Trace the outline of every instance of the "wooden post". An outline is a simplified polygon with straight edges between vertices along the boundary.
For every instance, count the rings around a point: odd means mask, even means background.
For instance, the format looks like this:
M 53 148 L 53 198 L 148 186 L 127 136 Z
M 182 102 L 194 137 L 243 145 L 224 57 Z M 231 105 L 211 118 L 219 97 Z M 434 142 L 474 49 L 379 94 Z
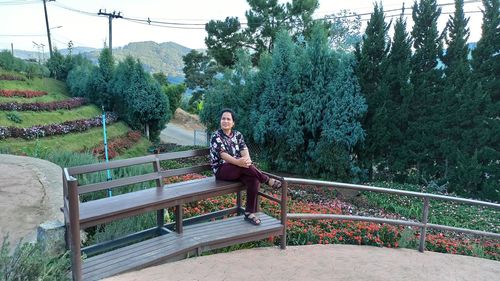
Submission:
M 158 173 L 158 179 L 156 180 L 156 184 L 157 192 L 162 192 L 163 190 L 163 179 L 160 173 L 160 169 L 161 169 L 159 160 L 158 155 L 159 154 L 156 154 L 156 158 L 154 162 L 153 163 L 153 167 L 154 171 Z M 162 229 L 165 223 L 164 220 L 165 213 L 165 209 L 159 209 L 161 210 L 157 210 L 157 215 L 156 213 L 157 219 L 157 224 L 158 232 L 157 230 L 158 235 L 162 235 Z
M 76 178 L 71 177 L 71 178 L 68 182 L 68 190 L 69 212 L 70 219 L 69 220 L 69 230 L 70 244 L 71 256 L 72 270 L 73 280 L 78 281 L 82 280 L 82 263 L 81 258 L 80 235 L 79 203 L 78 188 L 78 182 Z
M 238 216 L 242 214 L 241 210 L 242 204 L 241 190 L 240 192 L 239 190 L 236 194 L 237 198 L 236 198 L 237 214 Z
M 281 235 L 280 248 L 284 250 L 285 248 L 286 250 L 286 239 L 287 219 L 287 182 L 282 179 L 281 201 L 281 222 L 283 226 L 283 234 Z
M 177 205 L 175 208 L 176 229 L 176 230 L 180 235 L 183 231 L 183 206 L 181 205 Z
M 420 252 L 424 252 L 425 249 L 426 233 L 428 219 L 429 207 L 429 198 L 427 197 L 424 198 L 423 215 L 422 219 L 423 227 L 421 227 L 420 239 L 419 250 Z

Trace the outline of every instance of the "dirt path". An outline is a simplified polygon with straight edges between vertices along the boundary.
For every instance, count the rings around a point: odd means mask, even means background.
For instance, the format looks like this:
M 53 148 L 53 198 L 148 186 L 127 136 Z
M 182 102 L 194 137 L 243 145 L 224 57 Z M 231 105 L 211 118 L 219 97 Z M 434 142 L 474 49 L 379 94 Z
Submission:
M 13 244 L 17 243 L 22 237 L 24 241 L 32 241 L 36 240 L 36 229 L 39 224 L 51 220 L 58 220 L 62 221 L 63 216 L 59 209 L 62 204 L 62 185 L 61 168 L 53 163 L 44 160 L 28 157 L 0 154 L 0 240 L 9 233 L 9 241 Z
M 415 250 L 382 248 L 366 246 L 342 245 L 314 245 L 310 246 L 289 247 L 284 251 L 274 248 L 260 248 L 199 257 L 166 264 L 120 275 L 105 280 L 109 281 L 188 280 L 250 280 L 254 281 L 263 280 L 361 280 L 437 280 L 441 281 L 472 280 L 499 280 L 500 272 L 500 262 L 471 257 L 430 252 L 421 253 Z
M 200 132 L 205 131 L 205 127 L 201 123 L 198 116 L 188 113 L 179 108 L 175 112 L 173 119 L 167 125 L 165 129 L 161 131 L 160 135 L 160 139 L 162 143 L 174 143 L 180 145 L 194 145 L 194 131 L 197 130 L 197 136 L 196 145 L 203 145 L 206 141 L 206 137 Z

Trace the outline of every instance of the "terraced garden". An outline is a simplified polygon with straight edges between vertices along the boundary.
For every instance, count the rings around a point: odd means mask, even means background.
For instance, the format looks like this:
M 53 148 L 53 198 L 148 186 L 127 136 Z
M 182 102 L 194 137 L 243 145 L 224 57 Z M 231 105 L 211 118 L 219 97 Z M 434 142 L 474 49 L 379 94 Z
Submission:
M 101 110 L 95 106 L 80 98 L 73 98 L 69 96 L 66 86 L 63 82 L 48 78 L 39 78 L 29 79 L 20 74 L 0 70 L 0 152 L 24 155 L 40 155 L 41 152 L 58 151 L 87 152 L 96 152 L 95 156 L 100 156 L 98 147 L 102 146 L 103 140 L 102 126 L 100 120 Z M 119 144 L 126 143 L 126 148 L 116 147 L 113 151 L 113 157 L 130 157 L 147 154 L 147 149 L 151 144 L 148 140 L 142 137 L 129 138 L 131 129 L 124 123 L 109 117 L 107 127 L 108 144 L 111 140 Z

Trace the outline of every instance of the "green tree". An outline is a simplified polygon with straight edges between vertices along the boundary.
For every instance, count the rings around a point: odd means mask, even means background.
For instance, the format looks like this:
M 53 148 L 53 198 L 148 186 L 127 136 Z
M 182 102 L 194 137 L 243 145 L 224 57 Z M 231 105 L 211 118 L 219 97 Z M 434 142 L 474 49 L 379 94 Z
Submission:
M 185 75 L 185 83 L 188 88 L 193 90 L 191 99 L 189 101 L 190 112 L 197 113 L 198 104 L 202 101 L 204 92 L 209 88 L 216 73 L 218 72 L 219 68 L 213 59 L 209 56 L 195 50 L 193 50 L 183 57 L 184 65 L 183 71 Z
M 443 132 L 438 140 L 440 152 L 444 158 L 445 164 L 443 176 L 447 179 L 449 178 L 449 169 L 457 166 L 458 155 L 464 151 L 461 152 L 461 143 L 463 142 L 462 131 L 468 129 L 463 127 L 468 121 L 471 112 L 466 108 L 471 106 L 475 107 L 475 102 L 466 102 L 470 98 L 474 99 L 475 90 L 471 92 L 463 85 L 467 85 L 470 77 L 470 64 L 468 58 L 469 51 L 467 41 L 469 36 L 468 21 L 464 14 L 463 7 L 463 0 L 455 0 L 455 14 L 450 16 L 442 36 L 447 46 L 446 51 L 439 57 L 445 66 L 444 71 L 445 76 L 444 81 L 445 86 L 442 93 L 441 120 L 441 128 Z M 465 111 L 470 113 L 464 115 Z
M 186 88 L 185 84 L 180 84 L 176 85 L 170 84 L 169 85 L 165 85 L 161 87 L 166 96 L 168 97 L 171 116 L 173 116 L 177 108 L 179 108 L 181 102 L 182 96 L 186 90 Z
M 46 65 L 50 72 L 50 76 L 58 80 L 62 81 L 66 79 L 68 72 L 66 61 L 65 57 L 56 49 L 55 47 L 52 55 L 46 63 Z
M 212 21 L 206 25 L 207 36 L 206 41 L 209 54 L 213 55 L 217 62 L 222 66 L 232 66 L 234 62 L 236 50 L 241 47 L 254 51 L 254 65 L 258 62 L 261 55 L 266 52 L 271 52 L 277 33 L 281 30 L 288 30 L 294 38 L 308 37 L 313 23 L 312 15 L 319 5 L 318 0 L 293 0 L 292 3 L 280 3 L 276 0 L 246 0 L 251 8 L 245 12 L 248 27 L 242 30 L 240 22 L 237 18 L 226 18 L 225 22 L 219 21 Z
M 207 32 L 207 36 L 204 40 L 208 50 L 208 54 L 214 58 L 218 63 L 219 65 L 227 67 L 234 65 L 236 58 L 236 50 L 244 46 L 248 46 L 247 42 L 248 40 L 241 27 L 241 25 L 237 17 L 227 17 L 224 21 L 216 20 L 212 20 L 207 23 L 205 29 Z
M 147 73 L 144 70 L 139 60 L 135 61 L 132 57 L 128 56 L 124 61 L 119 63 L 109 88 L 116 106 L 114 108 L 127 123 L 134 129 L 144 129 L 149 132 L 151 140 L 156 141 L 159 139 L 159 134 L 171 117 L 168 98 L 162 91 L 158 82 Z
M 500 71 L 500 16 L 500 3 L 496 0 L 483 0 L 483 18 L 481 39 L 477 43 L 477 47 L 472 52 L 472 78 L 468 84 L 469 90 L 464 98 L 465 102 L 460 109 L 465 116 L 463 126 L 467 128 L 462 135 L 464 139 L 461 148 L 462 154 L 458 162 L 458 166 L 451 178 L 450 182 L 463 188 L 462 192 L 500 202 L 500 192 L 497 188 L 500 184 L 500 166 L 497 161 L 500 157 L 500 133 L 500 80 L 497 75 Z M 478 171 L 470 174 L 466 177 L 460 173 L 465 171 Z
M 345 10 L 343 10 L 338 13 L 332 16 L 329 20 L 329 34 L 330 42 L 334 49 L 338 49 L 348 51 L 354 50 L 356 45 L 361 42 L 362 36 L 360 31 L 361 27 L 361 17 L 352 12 Z
M 157 72 L 159 73 L 155 73 L 152 75 L 155 80 L 161 85 L 159 86 L 167 86 L 169 84 L 167 78 L 167 76 L 162 72 Z
M 110 51 L 108 48 L 103 48 L 100 54 L 98 61 L 98 67 L 94 69 L 94 73 L 92 74 L 90 100 L 94 103 L 99 106 L 103 106 L 107 110 L 113 109 L 112 97 L 108 90 L 108 85 L 113 77 L 115 67 L 114 60 Z
M 408 128 L 406 147 L 410 156 L 414 161 L 412 163 L 423 177 L 440 178 L 443 174 L 443 159 L 439 152 L 439 144 L 438 140 L 441 133 L 441 119 L 440 115 L 442 111 L 442 71 L 437 68 L 438 62 L 438 55 L 442 53 L 442 43 L 437 28 L 437 21 L 441 11 L 437 6 L 436 0 L 420 0 L 419 3 L 415 2 L 412 11 L 412 16 L 414 23 L 412 31 L 414 54 L 412 58 L 412 66 L 411 79 L 414 89 L 414 93 L 410 103 Z
M 236 128 L 246 136 L 247 141 L 251 141 L 252 127 L 250 116 L 251 109 L 255 100 L 250 91 L 250 85 L 253 79 L 253 75 L 251 71 L 252 66 L 250 56 L 247 52 L 240 50 L 236 53 L 236 62 L 233 69 L 225 69 L 220 78 L 214 80 L 212 87 L 206 92 L 202 111 L 200 113 L 200 119 L 206 126 L 208 131 L 211 132 L 219 128 L 219 117 L 220 111 L 224 108 L 232 108 L 237 116 Z
M 396 180 L 404 181 L 404 176 L 408 167 L 407 163 L 411 162 L 411 158 L 403 144 L 407 141 L 406 136 L 408 126 L 409 104 L 413 89 L 410 82 L 411 62 L 411 53 L 412 40 L 406 29 L 406 21 L 404 17 L 404 6 L 400 16 L 396 21 L 394 27 L 394 35 L 386 61 L 386 66 L 385 71 L 382 77 L 382 83 L 381 92 L 386 91 L 381 95 L 387 97 L 387 102 L 385 106 L 387 109 L 387 116 L 390 116 L 385 129 L 389 137 L 388 143 L 386 149 L 389 172 L 394 175 L 400 175 Z
M 255 83 L 255 89 L 264 88 L 258 104 L 255 125 L 255 140 L 263 145 L 271 162 L 275 168 L 302 174 L 318 176 L 325 178 L 350 179 L 357 174 L 353 151 L 354 146 L 363 140 L 364 134 L 359 121 L 366 108 L 357 80 L 353 72 L 354 58 L 349 53 L 335 52 L 330 49 L 326 31 L 323 26 L 317 26 L 312 29 L 311 37 L 305 49 L 294 44 L 290 36 L 285 32 L 278 35 L 275 48 L 270 61 L 265 58 L 260 66 L 261 76 L 265 81 Z
M 382 160 L 387 158 L 390 135 L 386 129 L 390 118 L 387 107 L 387 91 L 382 90 L 382 85 L 383 76 L 386 72 L 386 60 L 389 49 L 389 45 L 387 33 L 390 25 L 386 23 L 382 4 L 375 3 L 373 12 L 367 26 L 361 45 L 356 48 L 357 65 L 356 70 L 362 92 L 366 99 L 368 110 L 362 124 L 366 131 L 367 136 L 364 145 L 360 151 L 360 156 L 371 177 L 374 165 L 379 164 Z

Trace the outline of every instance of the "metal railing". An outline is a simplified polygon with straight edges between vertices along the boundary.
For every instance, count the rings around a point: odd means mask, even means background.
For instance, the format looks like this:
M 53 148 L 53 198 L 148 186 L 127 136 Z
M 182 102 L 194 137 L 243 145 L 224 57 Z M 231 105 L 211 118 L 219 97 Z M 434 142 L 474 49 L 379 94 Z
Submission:
M 288 219 L 322 219 L 345 220 L 361 221 L 406 226 L 419 227 L 421 234 L 420 236 L 419 251 L 423 252 L 425 248 L 426 234 L 428 228 L 465 233 L 495 238 L 500 240 L 500 233 L 496 233 L 448 226 L 428 223 L 428 216 L 430 207 L 429 200 L 434 199 L 488 207 L 500 210 L 500 204 L 462 198 L 441 195 L 391 189 L 387 188 L 375 187 L 362 185 L 333 182 L 284 177 L 284 180 L 289 184 L 302 184 L 327 187 L 349 189 L 361 191 L 367 191 L 392 194 L 407 196 L 419 197 L 423 199 L 422 219 L 420 222 L 390 219 L 375 217 L 356 216 L 348 215 L 320 214 L 311 214 L 289 213 L 287 215 Z

